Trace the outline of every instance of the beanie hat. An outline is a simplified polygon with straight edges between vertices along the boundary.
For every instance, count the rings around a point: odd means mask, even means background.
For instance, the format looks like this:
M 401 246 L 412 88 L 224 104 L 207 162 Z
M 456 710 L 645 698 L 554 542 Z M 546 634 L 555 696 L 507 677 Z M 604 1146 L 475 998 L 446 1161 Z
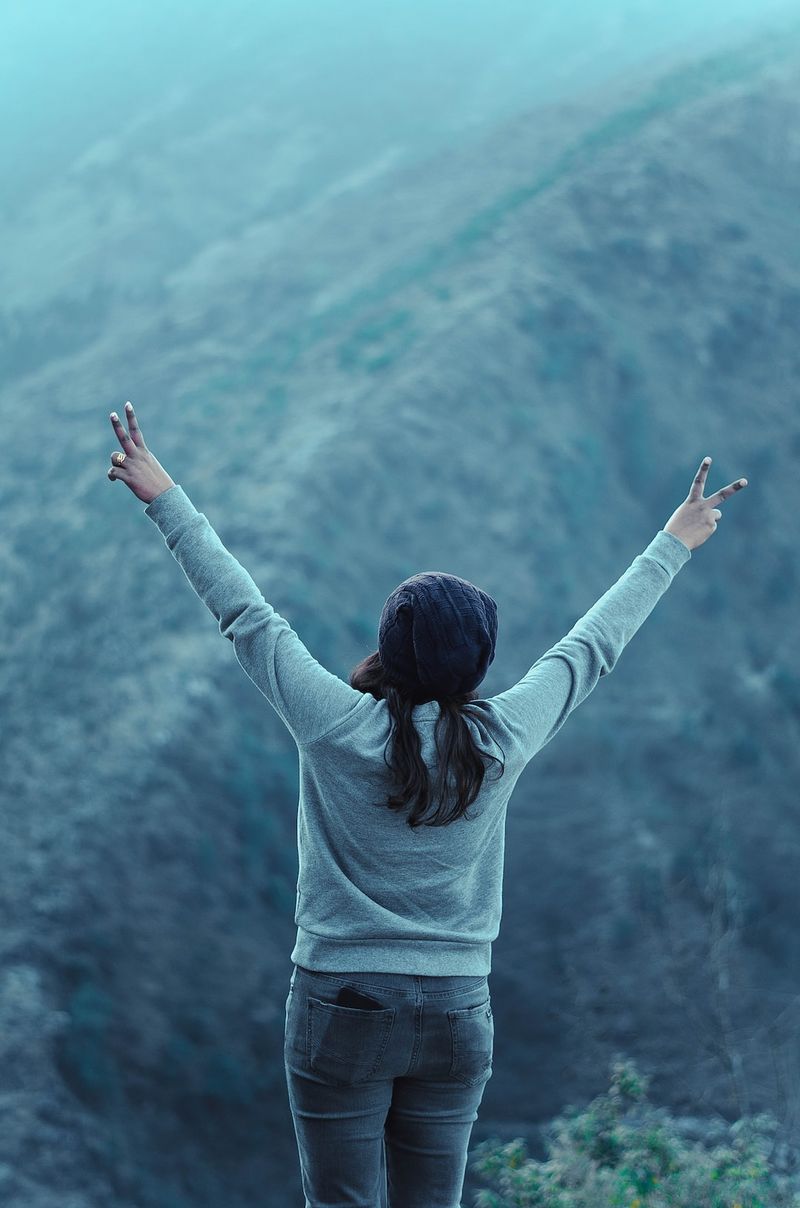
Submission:
M 481 682 L 494 658 L 497 628 L 497 606 L 493 598 L 469 581 L 443 572 L 422 572 L 402 581 L 385 602 L 379 622 L 379 655 L 385 672 L 400 688 L 413 695 L 421 693 L 437 697 L 446 697 L 472 691 Z

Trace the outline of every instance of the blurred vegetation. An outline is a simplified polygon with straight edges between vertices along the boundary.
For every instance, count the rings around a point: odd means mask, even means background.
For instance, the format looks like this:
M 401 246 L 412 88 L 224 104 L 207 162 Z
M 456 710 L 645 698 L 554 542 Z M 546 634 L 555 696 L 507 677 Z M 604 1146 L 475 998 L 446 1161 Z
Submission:
M 595 1097 L 584 1110 L 571 1107 L 543 1130 L 547 1155 L 542 1161 L 529 1157 L 523 1139 L 502 1143 L 491 1137 L 474 1148 L 471 1169 L 494 1188 L 477 1192 L 475 1208 L 799 1208 L 800 1185 L 775 1167 L 778 1153 L 784 1165 L 797 1161 L 780 1142 L 778 1122 L 768 1113 L 739 1119 L 727 1127 L 725 1136 L 706 1143 L 687 1139 L 679 1121 L 650 1103 L 647 1093 L 649 1080 L 629 1058 L 612 1061 L 609 1090 Z
M 498 973 L 517 974 L 529 1012 L 508 1021 L 504 1063 L 486 1098 L 486 1117 L 533 1121 L 589 1098 L 609 1053 L 629 1045 L 659 1073 L 662 1100 L 749 1121 L 722 1138 L 701 1120 L 702 1147 L 634 1092 L 636 1071 L 614 1072 L 610 1094 L 563 1118 L 546 1161 L 528 1161 L 517 1144 L 495 1158 L 494 1203 L 629 1208 L 784 1208 L 776 1133 L 749 1106 L 773 1108 L 797 1127 L 797 876 L 793 785 L 800 678 L 790 615 L 799 576 L 789 526 L 800 446 L 791 408 L 798 321 L 794 80 L 776 68 L 797 40 L 694 60 L 631 95 L 533 112 L 441 164 L 371 160 L 388 146 L 384 121 L 351 166 L 376 168 L 360 186 L 336 152 L 325 170 L 293 175 L 308 129 L 291 117 L 282 167 L 280 134 L 259 125 L 249 92 L 215 125 L 225 89 L 208 86 L 204 113 L 154 111 L 153 127 L 115 137 L 107 164 L 76 165 L 4 228 L 9 254 L 21 244 L 0 324 L 9 465 L 5 546 L 9 620 L 3 691 L 7 775 L 3 834 L 4 960 L 42 965 L 41 1005 L 0 979 L 0 1053 L 8 1110 L 0 1153 L 0 1203 L 40 1208 L 29 1187 L 14 1198 L 3 1180 L 13 1170 L 34 1172 L 58 1203 L 85 1182 L 81 1202 L 158 1208 L 297 1203 L 300 1190 L 280 1053 L 296 879 L 297 750 L 237 667 L 138 507 L 106 487 L 96 405 L 122 388 L 147 400 L 147 436 L 234 549 L 322 663 L 342 674 L 376 645 L 378 609 L 394 578 L 422 565 L 457 564 L 503 597 L 502 641 L 487 689 L 500 691 L 571 624 L 652 532 L 684 494 L 698 440 L 725 477 L 746 472 L 753 487 L 649 621 L 610 682 L 528 772 L 513 802 Z M 31 420 L 52 402 L 77 455 L 67 460 Z M 264 176 L 220 172 L 223 161 L 264 168 Z

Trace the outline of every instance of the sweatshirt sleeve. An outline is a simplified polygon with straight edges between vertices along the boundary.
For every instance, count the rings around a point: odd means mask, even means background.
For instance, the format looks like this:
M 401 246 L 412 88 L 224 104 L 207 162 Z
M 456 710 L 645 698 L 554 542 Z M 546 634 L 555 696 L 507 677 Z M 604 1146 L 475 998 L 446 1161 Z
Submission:
M 363 694 L 320 665 L 285 619 L 267 602 L 251 576 L 224 545 L 205 515 L 197 510 L 179 484 L 174 484 L 146 505 L 144 512 L 160 528 L 166 543 L 193 588 L 217 620 L 220 633 L 233 643 L 235 655 L 244 671 L 280 716 L 299 745 L 316 740 L 346 716 L 363 698 Z
M 691 556 L 691 550 L 678 538 L 662 528 L 622 575 L 572 627 L 566 635 L 542 655 L 516 684 L 489 701 L 524 752 L 526 763 L 554 737 L 572 711 L 589 695 L 601 677 L 613 670 L 624 648 L 643 623 L 680 569 Z

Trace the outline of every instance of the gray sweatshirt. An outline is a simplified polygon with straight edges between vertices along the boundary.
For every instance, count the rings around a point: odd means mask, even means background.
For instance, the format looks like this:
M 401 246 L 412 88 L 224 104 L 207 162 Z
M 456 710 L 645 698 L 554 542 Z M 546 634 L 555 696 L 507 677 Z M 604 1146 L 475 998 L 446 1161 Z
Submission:
M 294 921 L 298 931 L 290 960 L 311 970 L 389 972 L 429 975 L 483 975 L 491 972 L 491 952 L 501 921 L 506 809 L 513 788 L 529 760 L 557 733 L 569 715 L 614 667 L 620 655 L 692 552 L 680 539 L 661 529 L 599 601 L 508 690 L 467 705 L 468 722 L 480 747 L 505 761 L 505 774 L 490 760 L 481 790 L 465 816 L 444 827 L 408 827 L 405 814 L 381 805 L 392 789 L 383 753 L 391 725 L 386 702 L 354 688 L 316 661 L 287 621 L 268 603 L 250 575 L 224 545 L 210 523 L 176 483 L 143 509 L 158 527 L 193 588 L 217 620 L 220 632 L 233 643 L 236 659 L 285 724 L 297 745 L 299 762 L 297 833 L 299 867 Z M 437 762 L 433 728 L 440 709 L 435 701 L 414 707 L 414 721 L 420 733 L 422 756 L 430 769 Z

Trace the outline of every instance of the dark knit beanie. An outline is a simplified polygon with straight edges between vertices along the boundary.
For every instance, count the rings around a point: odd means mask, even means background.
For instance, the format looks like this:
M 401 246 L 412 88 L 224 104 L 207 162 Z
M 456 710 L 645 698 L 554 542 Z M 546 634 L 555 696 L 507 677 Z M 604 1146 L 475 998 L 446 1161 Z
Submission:
M 421 694 L 436 698 L 472 692 L 483 679 L 494 657 L 497 629 L 497 607 L 493 597 L 465 579 L 441 572 L 422 572 L 403 581 L 384 603 L 379 626 L 379 655 L 385 672 L 399 688 L 415 696 Z

